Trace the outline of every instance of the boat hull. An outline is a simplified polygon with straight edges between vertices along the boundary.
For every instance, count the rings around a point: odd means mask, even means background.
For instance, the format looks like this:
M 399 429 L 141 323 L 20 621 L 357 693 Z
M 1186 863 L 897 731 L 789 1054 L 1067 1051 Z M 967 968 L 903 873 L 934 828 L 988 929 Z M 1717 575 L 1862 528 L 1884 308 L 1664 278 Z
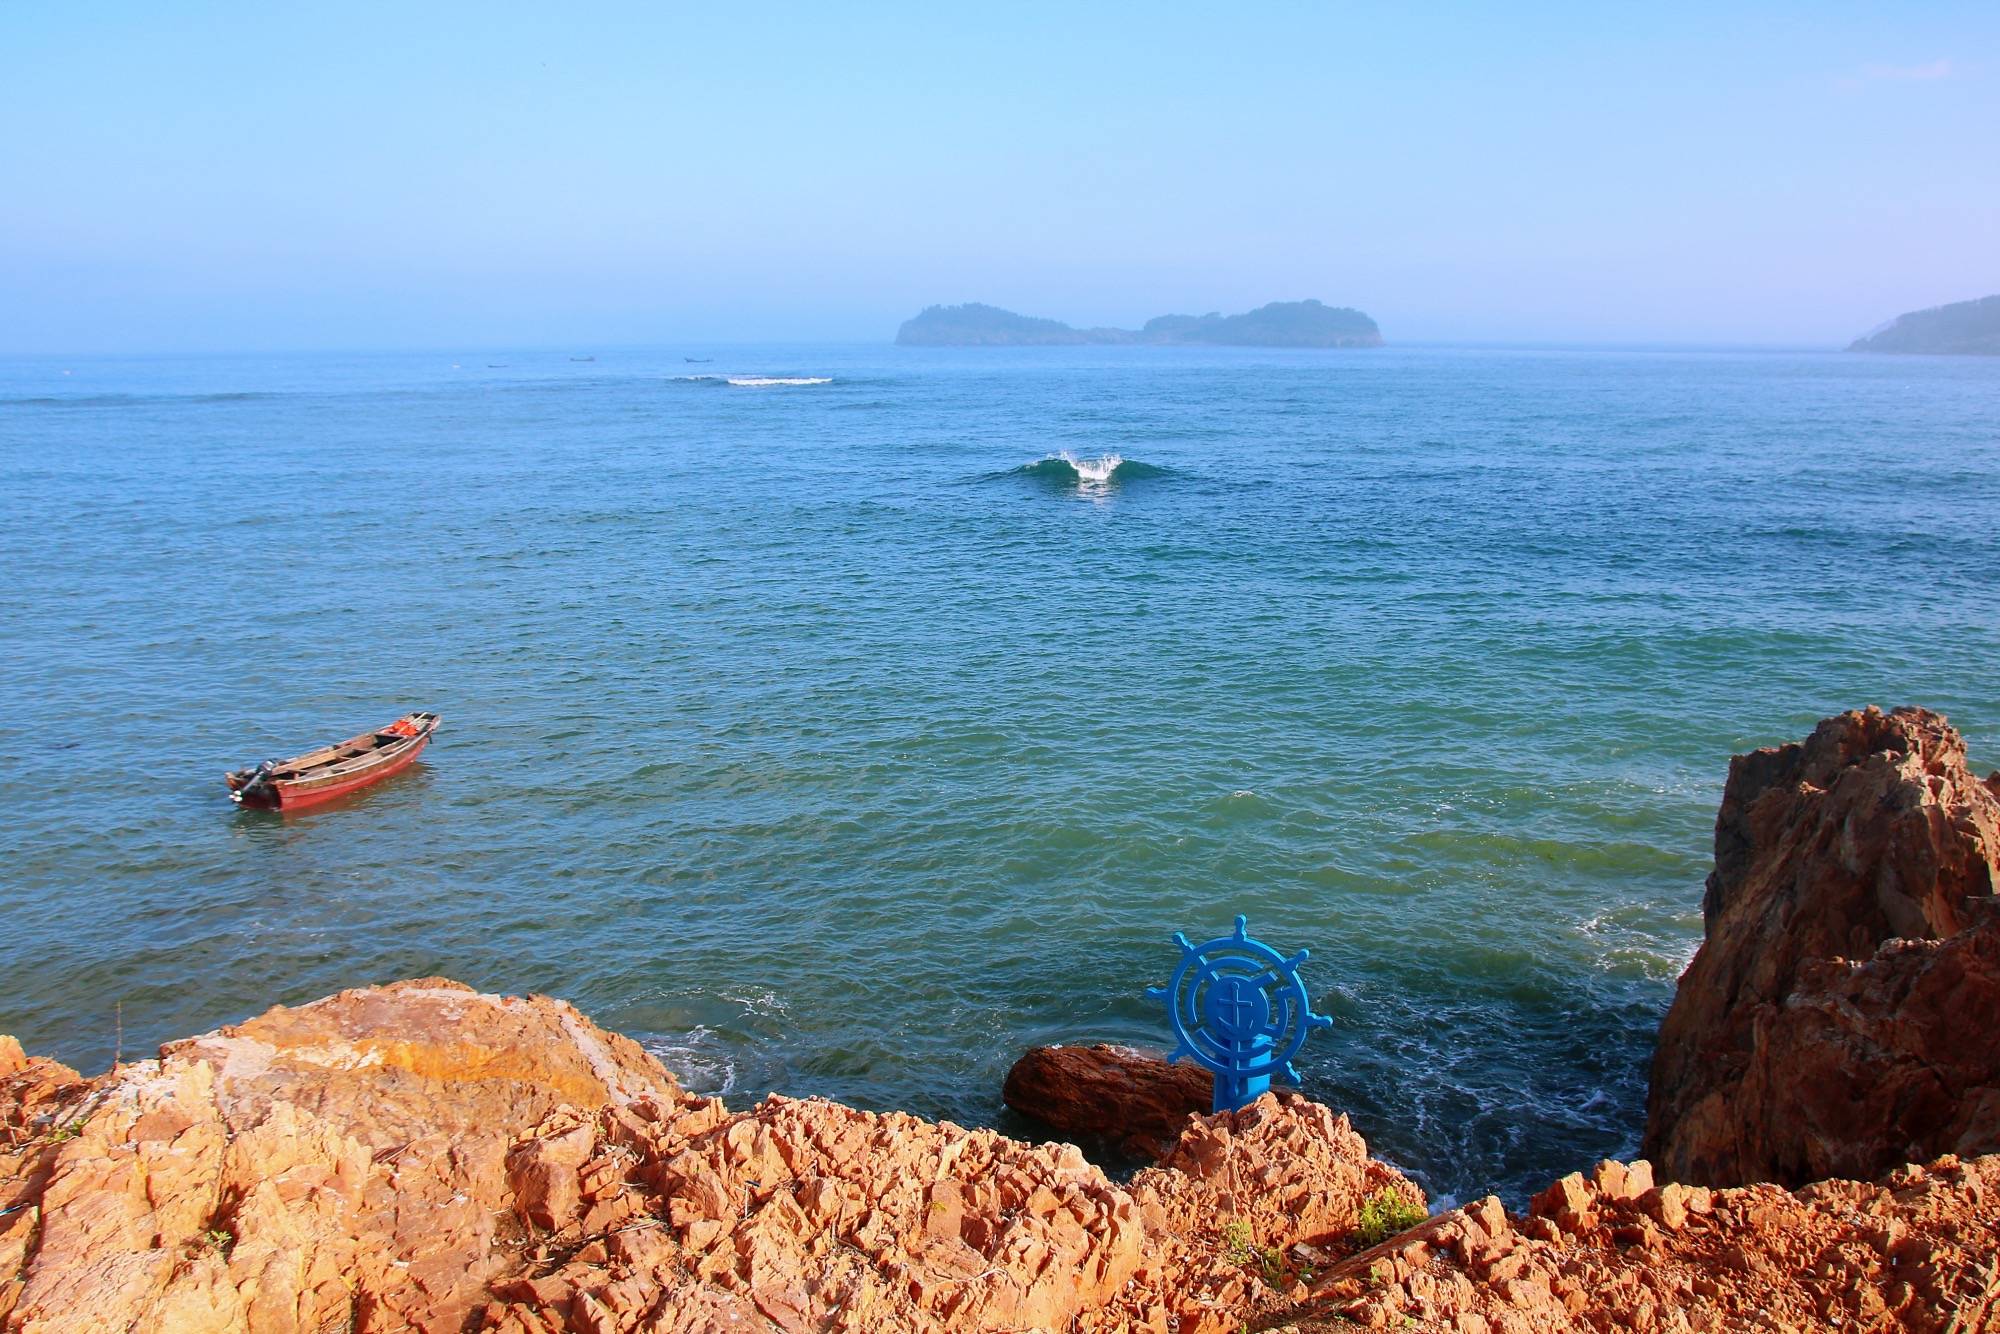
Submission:
M 348 765 L 336 766 L 340 771 L 317 776 L 308 770 L 297 776 L 260 779 L 255 771 L 245 770 L 228 776 L 232 799 L 245 808 L 288 811 L 320 805 L 386 779 L 409 767 L 426 749 L 436 731 L 436 715 L 410 715 L 391 727 L 407 725 L 412 718 L 424 720 L 421 731 L 382 753 L 378 760 L 358 768 Z M 351 747 L 365 738 L 356 738 Z M 322 755 L 338 748 L 329 747 Z
M 337 798 L 390 777 L 408 767 L 427 747 L 431 738 L 427 734 L 402 754 L 365 773 L 319 786 L 281 782 L 275 785 L 279 797 L 276 810 L 292 810 L 315 805 Z

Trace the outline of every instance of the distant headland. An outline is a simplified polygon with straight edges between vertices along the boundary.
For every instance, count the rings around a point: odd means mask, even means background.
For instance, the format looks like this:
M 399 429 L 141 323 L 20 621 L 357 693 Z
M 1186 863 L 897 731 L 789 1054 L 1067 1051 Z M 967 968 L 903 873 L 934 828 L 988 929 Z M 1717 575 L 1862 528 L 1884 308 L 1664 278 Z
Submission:
M 1240 315 L 1165 315 L 1150 320 L 1138 331 L 1109 328 L 1077 329 L 1055 320 L 1025 316 L 984 304 L 929 307 L 900 327 L 895 343 L 906 346 L 1050 346 L 1108 344 L 1339 348 L 1378 347 L 1383 341 L 1375 321 L 1360 310 L 1308 301 L 1274 302 Z
M 1848 351 L 1895 353 L 2000 355 L 2000 294 L 1904 314 L 1888 324 L 1853 342 Z

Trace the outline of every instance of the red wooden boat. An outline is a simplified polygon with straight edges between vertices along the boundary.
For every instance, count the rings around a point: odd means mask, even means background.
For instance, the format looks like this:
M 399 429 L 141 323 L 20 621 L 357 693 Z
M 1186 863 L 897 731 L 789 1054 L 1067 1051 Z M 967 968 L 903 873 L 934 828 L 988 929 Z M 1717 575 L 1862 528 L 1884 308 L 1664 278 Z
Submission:
M 286 760 L 269 760 L 251 768 L 234 771 L 225 776 L 232 800 L 244 807 L 290 810 L 330 800 L 392 775 L 410 765 L 425 748 L 440 724 L 439 714 L 415 711 L 378 730 Z

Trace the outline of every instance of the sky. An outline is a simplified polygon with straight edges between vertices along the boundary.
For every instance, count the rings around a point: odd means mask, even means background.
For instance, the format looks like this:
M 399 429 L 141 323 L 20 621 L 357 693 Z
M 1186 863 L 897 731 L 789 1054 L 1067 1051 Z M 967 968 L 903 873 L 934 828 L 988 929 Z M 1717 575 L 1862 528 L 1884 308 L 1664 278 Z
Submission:
M 2000 292 L 2000 3 L 1464 6 L 1384 4 L 788 5 L 689 8 L 667 3 L 335 5 L 0 3 L 0 352 L 13 354 L 663 344 L 698 341 L 886 341 L 922 305 L 978 300 L 1087 327 L 1311 297 L 1372 313 L 1389 340 L 1837 345 L 1906 310 Z

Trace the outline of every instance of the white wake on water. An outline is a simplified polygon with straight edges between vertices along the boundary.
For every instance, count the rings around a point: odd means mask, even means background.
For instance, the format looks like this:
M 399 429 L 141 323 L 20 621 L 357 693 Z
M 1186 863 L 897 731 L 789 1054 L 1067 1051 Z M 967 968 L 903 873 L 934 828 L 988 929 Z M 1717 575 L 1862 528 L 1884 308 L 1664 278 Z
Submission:
M 734 387 L 752 387 L 807 386 L 831 383 L 832 377 L 740 375 L 734 376 L 710 373 L 672 376 L 668 378 L 678 382 L 712 382 Z

